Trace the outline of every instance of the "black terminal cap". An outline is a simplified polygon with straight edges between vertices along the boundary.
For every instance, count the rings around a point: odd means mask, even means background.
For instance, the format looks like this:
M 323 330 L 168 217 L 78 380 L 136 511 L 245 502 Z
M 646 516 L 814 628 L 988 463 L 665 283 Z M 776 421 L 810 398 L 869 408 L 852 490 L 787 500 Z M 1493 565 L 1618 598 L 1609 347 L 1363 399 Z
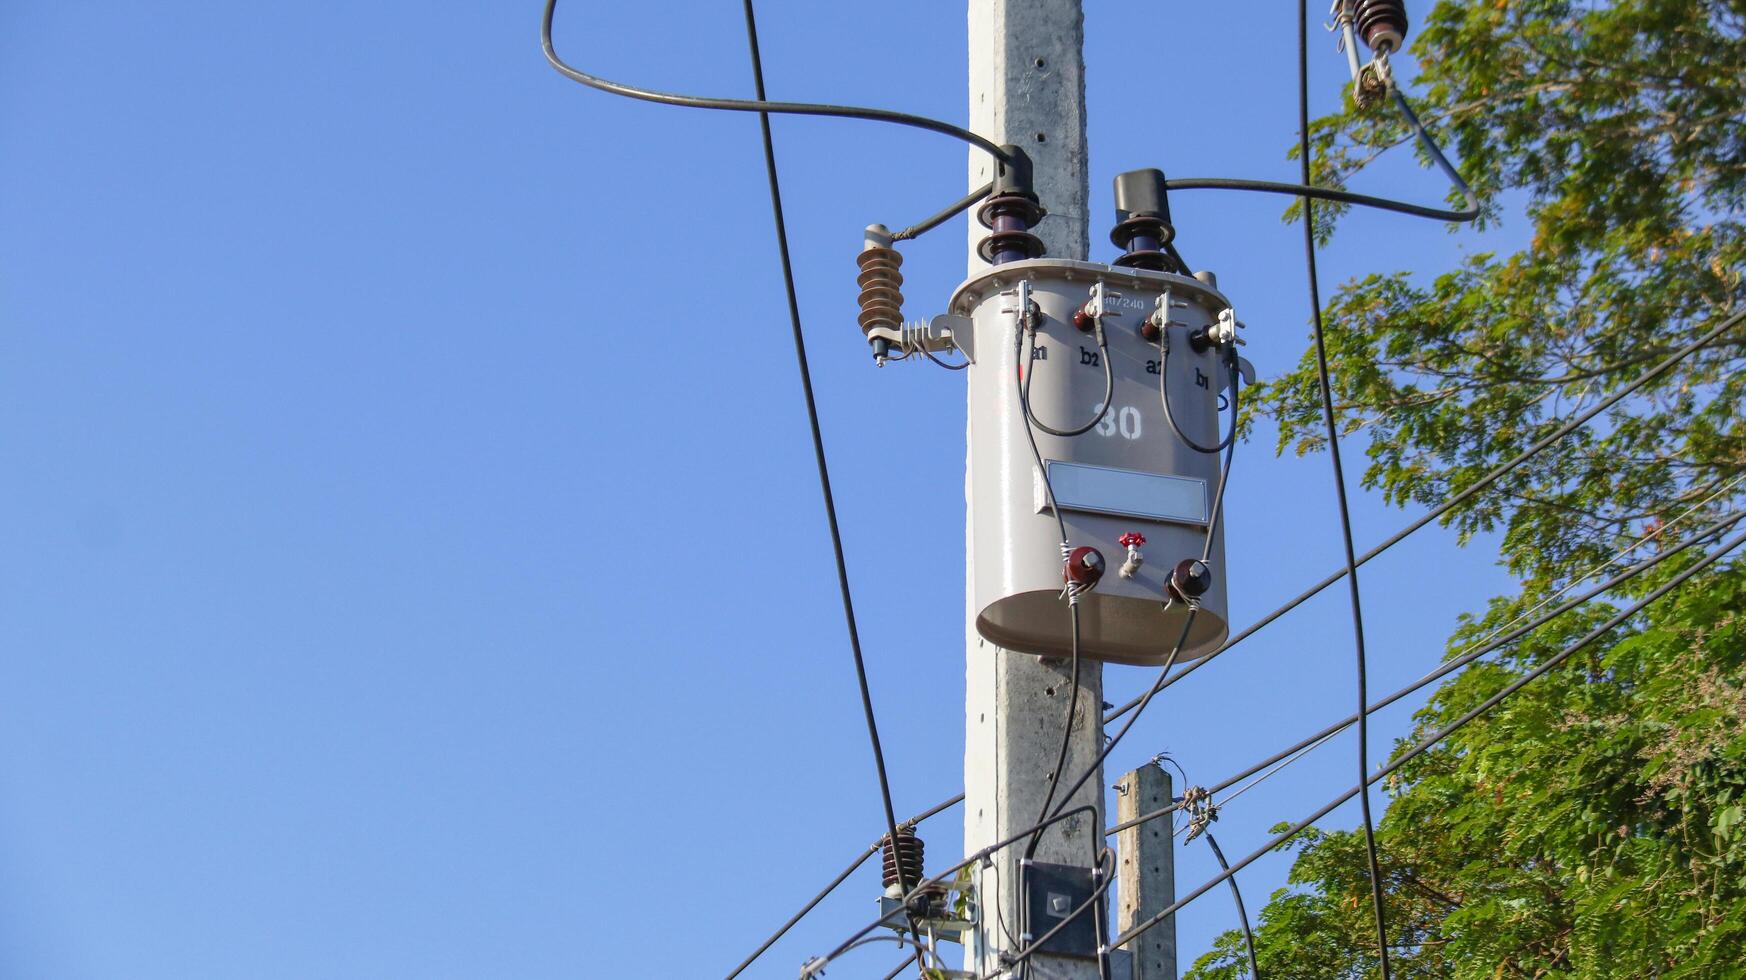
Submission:
M 1136 217 L 1156 218 L 1166 222 L 1170 221 L 1164 174 L 1154 167 L 1117 174 L 1114 181 L 1115 203 L 1118 223 Z
M 1117 223 L 1111 234 L 1112 243 L 1125 250 L 1137 231 L 1151 231 L 1163 242 L 1168 242 L 1173 236 L 1164 175 L 1159 169 L 1147 168 L 1118 174 L 1113 181 Z
M 1004 145 L 1000 148 L 1010 156 L 1009 160 L 995 160 L 996 170 L 990 197 L 995 198 L 1011 195 L 1037 200 L 1034 185 L 1032 162 L 1024 150 L 1015 145 Z

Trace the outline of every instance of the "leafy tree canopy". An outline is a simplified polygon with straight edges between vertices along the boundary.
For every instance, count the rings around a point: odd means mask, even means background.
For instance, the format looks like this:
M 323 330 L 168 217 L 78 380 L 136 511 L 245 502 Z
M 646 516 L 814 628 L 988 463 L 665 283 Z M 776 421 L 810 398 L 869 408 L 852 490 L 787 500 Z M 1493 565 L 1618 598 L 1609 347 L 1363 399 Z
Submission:
M 1399 505 L 1440 503 L 1746 304 L 1746 4 L 1737 0 L 1439 0 L 1411 45 L 1424 117 L 1487 203 L 1486 228 L 1524 217 L 1533 234 L 1523 249 L 1476 254 L 1435 278 L 1400 270 L 1344 284 L 1326 309 L 1339 427 L 1368 447 L 1365 483 Z M 1717 565 L 1396 774 L 1379 833 L 1397 977 L 1746 977 L 1746 569 Z M 1642 537 L 1675 539 L 1740 506 L 1746 478 L 1746 427 L 1740 418 L 1746 326 L 1732 330 L 1449 516 L 1462 539 L 1493 530 L 1522 591 L 1465 622 L 1449 646 L 1457 652 Z M 1298 837 L 1290 887 L 1275 894 L 1259 915 L 1258 958 L 1268 978 L 1367 977 L 1377 970 L 1362 837 L 1327 831 Z M 1416 717 L 1415 740 L 1459 716 L 1605 618 L 1611 610 L 1597 605 L 1570 613 L 1447 682 Z M 1412 136 L 1386 106 L 1365 110 L 1350 105 L 1312 127 L 1316 180 L 1336 186 Z M 1324 440 L 1312 352 L 1292 371 L 1255 388 L 1253 403 L 1279 421 L 1279 450 L 1316 451 Z M 1227 933 L 1187 976 L 1201 980 L 1246 976 L 1241 934 Z M 1620 590 L 1620 597 L 1646 592 L 1684 557 Z M 1339 209 L 1317 208 L 1317 235 L 1335 234 Z

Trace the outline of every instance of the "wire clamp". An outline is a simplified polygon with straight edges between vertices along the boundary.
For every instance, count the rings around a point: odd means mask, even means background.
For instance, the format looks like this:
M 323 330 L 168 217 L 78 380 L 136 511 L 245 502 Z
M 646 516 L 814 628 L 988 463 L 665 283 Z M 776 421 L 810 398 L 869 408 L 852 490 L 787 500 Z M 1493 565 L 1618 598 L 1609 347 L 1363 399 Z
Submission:
M 1028 280 L 1019 280 L 1014 289 L 1003 294 L 1003 303 L 1000 312 L 1016 314 L 1016 327 L 1035 331 L 1041 318 L 1038 306 L 1031 298 L 1031 285 Z
M 1218 819 L 1218 806 L 1212 801 L 1210 792 L 1199 786 L 1192 786 L 1186 789 L 1179 802 L 1182 808 L 1188 815 L 1188 834 L 1184 841 L 1191 841 L 1207 830 L 1210 824 Z
M 1143 338 L 1164 347 L 1168 344 L 1167 327 L 1184 327 L 1188 325 L 1186 321 L 1172 318 L 1171 311 L 1188 308 L 1189 304 L 1185 301 L 1175 299 L 1171 290 L 1165 289 L 1156 301 L 1156 309 L 1141 323 L 1140 332 Z

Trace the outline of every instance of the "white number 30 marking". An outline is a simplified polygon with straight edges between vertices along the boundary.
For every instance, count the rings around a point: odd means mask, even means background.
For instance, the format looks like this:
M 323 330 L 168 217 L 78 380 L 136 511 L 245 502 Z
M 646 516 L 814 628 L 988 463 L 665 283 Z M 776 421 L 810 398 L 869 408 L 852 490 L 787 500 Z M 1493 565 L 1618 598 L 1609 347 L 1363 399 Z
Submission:
M 1122 406 L 1118 410 L 1112 406 L 1111 410 L 1105 413 L 1096 430 L 1101 436 L 1110 437 L 1118 433 L 1127 440 L 1138 440 L 1142 433 L 1142 416 L 1134 406 Z

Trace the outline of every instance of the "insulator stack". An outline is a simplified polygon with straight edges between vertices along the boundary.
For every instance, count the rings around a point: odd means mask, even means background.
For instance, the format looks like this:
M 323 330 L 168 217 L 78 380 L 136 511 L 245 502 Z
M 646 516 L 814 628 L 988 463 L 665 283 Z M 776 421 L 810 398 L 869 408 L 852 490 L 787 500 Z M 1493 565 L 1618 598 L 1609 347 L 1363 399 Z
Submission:
M 1166 272 L 1170 264 L 1167 254 L 1161 250 L 1173 240 L 1175 232 L 1171 222 L 1164 174 L 1155 168 L 1120 173 L 1115 179 L 1115 197 L 1118 222 L 1111 231 L 1111 242 L 1124 251 L 1113 265 Z
M 901 874 L 901 888 L 906 892 L 924 878 L 924 843 L 916 834 L 913 826 L 905 825 L 897 828 L 897 840 L 895 848 L 889 834 L 880 840 L 883 860 L 882 885 L 888 889 L 899 884 Z
M 994 265 L 1040 257 L 1046 252 L 1044 241 L 1029 230 L 1040 222 L 1046 213 L 1033 189 L 1031 161 L 1018 146 L 1002 146 L 1009 158 L 996 164 L 997 170 L 990 197 L 985 200 L 976 213 L 977 220 L 991 232 L 978 243 L 978 254 L 984 261 Z
M 1359 35 L 1370 49 L 1378 53 L 1392 52 L 1400 50 L 1409 25 L 1407 14 L 1403 0 L 1358 0 L 1355 17 L 1356 28 Z
M 901 254 L 891 247 L 890 232 L 882 225 L 871 225 L 866 232 L 863 249 L 857 257 L 860 314 L 857 320 L 865 336 L 875 327 L 901 328 L 902 323 L 902 293 Z M 875 340 L 874 345 L 876 357 L 883 358 L 889 345 L 883 340 Z

